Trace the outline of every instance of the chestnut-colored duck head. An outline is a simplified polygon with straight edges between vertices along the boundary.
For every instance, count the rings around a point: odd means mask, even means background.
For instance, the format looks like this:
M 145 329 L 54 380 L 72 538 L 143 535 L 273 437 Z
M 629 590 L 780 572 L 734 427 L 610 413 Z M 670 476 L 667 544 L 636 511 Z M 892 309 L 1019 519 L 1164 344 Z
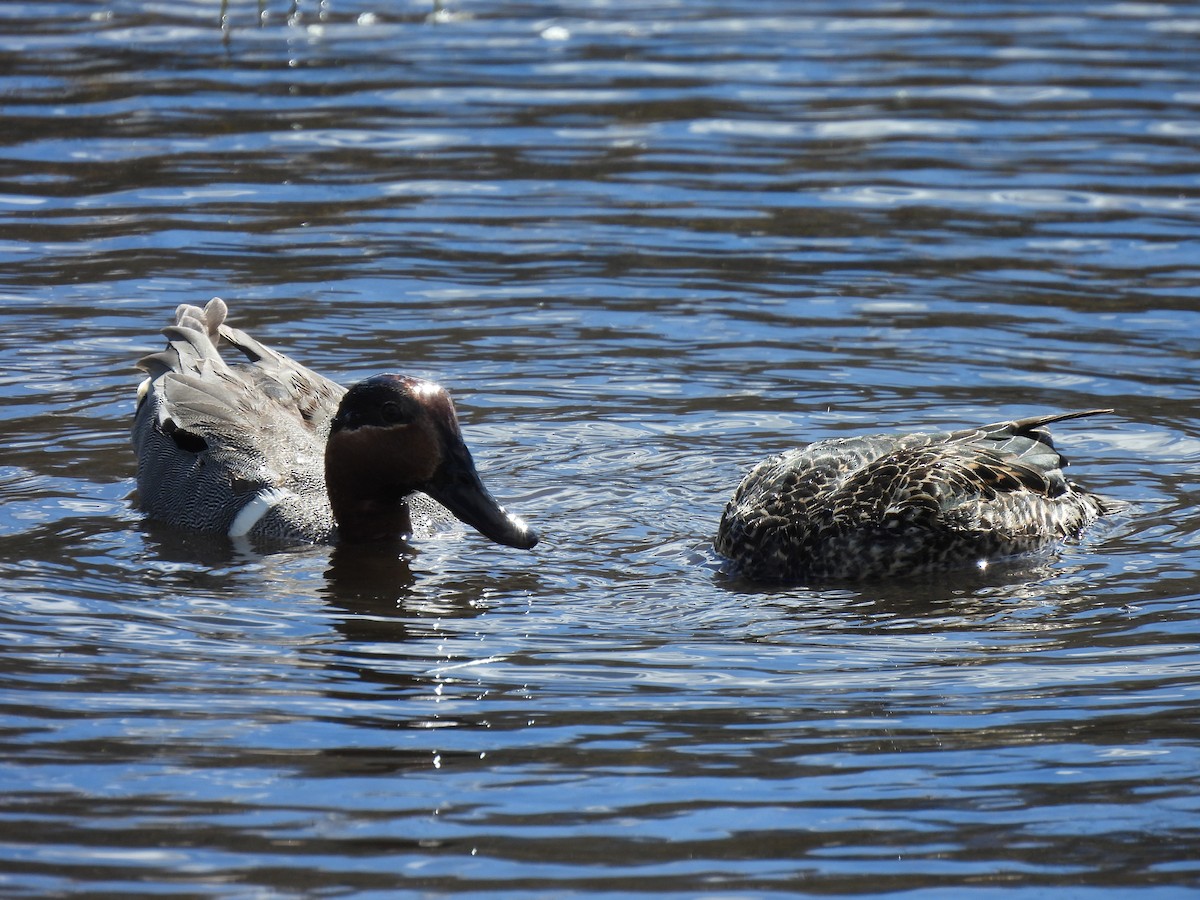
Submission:
M 519 518 L 507 512 L 483 485 L 461 433 L 450 395 L 438 384 L 398 374 L 382 374 L 355 384 L 343 397 L 331 427 L 325 458 L 326 487 L 341 539 L 356 542 L 395 539 L 412 531 L 406 497 L 418 490 L 433 498 L 457 517 L 494 542 L 526 550 L 537 544 L 539 535 Z

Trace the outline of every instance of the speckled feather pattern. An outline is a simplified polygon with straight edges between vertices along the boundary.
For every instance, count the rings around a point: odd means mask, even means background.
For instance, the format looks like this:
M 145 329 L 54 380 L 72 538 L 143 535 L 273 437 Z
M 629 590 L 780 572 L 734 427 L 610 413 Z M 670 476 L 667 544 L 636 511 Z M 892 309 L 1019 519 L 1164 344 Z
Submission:
M 714 546 L 744 577 L 765 581 L 800 581 L 864 578 L 920 573 L 1033 551 L 1075 535 L 1114 505 L 1066 480 L 1061 470 L 1065 464 L 1045 427 L 1053 422 L 1107 412 L 1093 410 L 1030 418 L 955 432 L 878 435 L 822 441 L 764 460 L 747 475 L 724 511 Z

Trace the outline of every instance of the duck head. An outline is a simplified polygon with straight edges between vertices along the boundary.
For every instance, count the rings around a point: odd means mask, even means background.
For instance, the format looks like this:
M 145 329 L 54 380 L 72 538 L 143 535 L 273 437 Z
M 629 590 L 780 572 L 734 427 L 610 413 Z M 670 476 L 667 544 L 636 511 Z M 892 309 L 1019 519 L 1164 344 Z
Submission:
M 539 535 L 519 518 L 508 513 L 484 487 L 460 432 L 453 403 L 445 390 L 437 384 L 401 375 L 384 373 L 353 385 L 342 399 L 330 430 L 325 457 L 326 487 L 341 539 L 356 542 L 393 539 L 412 531 L 406 498 L 416 490 L 431 496 L 461 520 L 494 542 L 522 549 L 533 548 Z

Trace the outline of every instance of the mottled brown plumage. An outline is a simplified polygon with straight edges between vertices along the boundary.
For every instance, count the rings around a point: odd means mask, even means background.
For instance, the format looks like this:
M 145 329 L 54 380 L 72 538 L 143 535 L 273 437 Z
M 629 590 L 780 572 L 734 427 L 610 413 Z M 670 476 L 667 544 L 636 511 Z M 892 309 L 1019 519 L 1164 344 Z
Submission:
M 767 459 L 748 473 L 724 511 L 715 542 L 716 550 L 731 561 L 739 574 L 760 581 L 800 581 L 863 578 L 918 573 L 1029 552 L 1074 535 L 1116 505 L 1075 485 L 1063 476 L 1064 459 L 1055 449 L 1046 426 L 1058 421 L 1112 412 L 1108 410 L 1091 410 L 1034 417 L 954 432 L 876 435 L 820 441 Z

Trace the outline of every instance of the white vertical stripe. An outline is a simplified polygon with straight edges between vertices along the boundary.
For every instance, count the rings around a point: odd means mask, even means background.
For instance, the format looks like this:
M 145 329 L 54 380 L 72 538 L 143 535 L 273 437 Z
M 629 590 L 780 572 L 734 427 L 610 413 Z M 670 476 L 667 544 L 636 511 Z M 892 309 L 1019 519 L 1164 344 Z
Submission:
M 245 504 L 235 517 L 228 531 L 228 537 L 245 537 L 257 523 L 276 505 L 288 495 L 287 491 L 276 488 L 268 488 L 261 491 Z

